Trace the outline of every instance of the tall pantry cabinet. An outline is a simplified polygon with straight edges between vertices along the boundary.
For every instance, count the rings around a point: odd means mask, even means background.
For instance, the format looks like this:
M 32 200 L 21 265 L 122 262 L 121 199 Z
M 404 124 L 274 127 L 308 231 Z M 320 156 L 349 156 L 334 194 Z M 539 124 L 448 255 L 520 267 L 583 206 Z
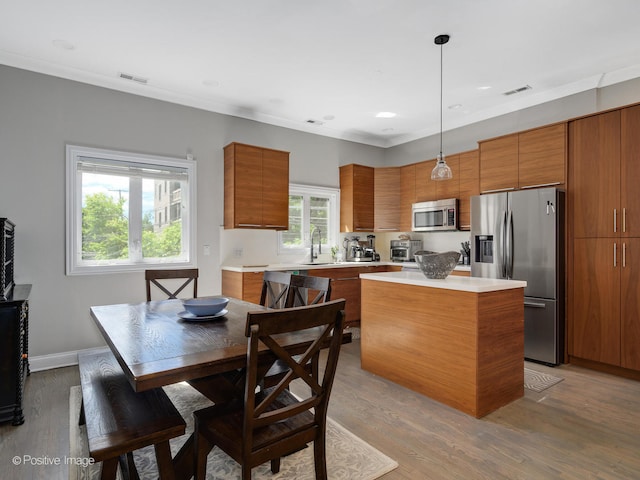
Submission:
M 640 184 L 640 138 L 637 134 L 640 129 L 640 106 L 633 106 L 572 121 L 569 126 L 570 157 L 569 166 L 569 179 L 571 200 L 573 272 L 569 285 L 571 307 L 569 325 L 569 356 L 632 370 L 640 371 L 640 253 L 640 195 L 636 192 Z

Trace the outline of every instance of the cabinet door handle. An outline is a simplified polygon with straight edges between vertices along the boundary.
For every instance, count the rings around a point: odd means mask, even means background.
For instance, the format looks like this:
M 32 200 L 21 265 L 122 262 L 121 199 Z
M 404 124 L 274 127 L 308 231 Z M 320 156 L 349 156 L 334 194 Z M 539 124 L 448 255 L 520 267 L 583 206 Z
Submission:
M 283 228 L 288 228 L 288 227 L 284 225 L 272 224 L 267 224 L 266 227 Z
M 626 243 L 623 243 L 623 260 L 622 264 L 623 268 L 626 267 Z
M 527 189 L 543 187 L 559 185 L 562 183 L 558 181 L 559 182 L 543 183 L 544 184 L 529 185 L 521 186 L 520 189 Z
M 623 233 L 626 233 L 626 208 L 627 207 L 623 208 Z
M 241 227 L 261 227 L 264 225 L 258 224 L 253 224 L 243 223 L 239 223 L 238 226 Z
M 614 242 L 613 255 L 613 266 L 616 267 L 617 265 L 617 243 Z
M 613 224 L 613 232 L 616 233 L 617 231 L 617 209 L 614 209 Z

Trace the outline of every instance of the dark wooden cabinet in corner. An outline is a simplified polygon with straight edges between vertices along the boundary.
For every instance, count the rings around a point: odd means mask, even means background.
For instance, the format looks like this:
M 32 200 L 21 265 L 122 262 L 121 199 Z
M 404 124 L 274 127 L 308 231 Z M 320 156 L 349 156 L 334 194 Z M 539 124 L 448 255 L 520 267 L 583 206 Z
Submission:
M 280 230 L 288 230 L 289 152 L 242 144 L 234 142 L 224 147 L 224 228 L 246 228 Z
M 16 285 L 5 300 L 0 300 L 0 422 L 6 422 L 11 421 L 13 425 L 20 425 L 25 422 L 22 405 L 26 376 L 30 374 L 28 359 L 28 299 L 32 285 Z

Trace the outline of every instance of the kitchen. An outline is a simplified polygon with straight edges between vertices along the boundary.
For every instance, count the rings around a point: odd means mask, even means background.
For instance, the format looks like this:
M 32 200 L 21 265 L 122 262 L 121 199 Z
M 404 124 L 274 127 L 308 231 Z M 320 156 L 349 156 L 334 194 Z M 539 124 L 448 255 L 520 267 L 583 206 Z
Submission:
M 104 346 L 101 337 L 86 317 L 90 305 L 139 301 L 145 294 L 139 272 L 110 275 L 65 276 L 63 151 L 68 142 L 178 155 L 191 151 L 198 161 L 197 261 L 204 295 L 222 292 L 221 265 L 232 262 L 238 265 L 303 262 L 306 254 L 287 258 L 278 254 L 278 234 L 272 231 L 223 230 L 223 147 L 233 141 L 291 151 L 291 183 L 339 187 L 339 167 L 352 163 L 378 168 L 403 167 L 436 156 L 438 139 L 436 134 L 387 148 L 312 134 L 145 97 L 136 86 L 125 93 L 42 72 L 37 73 L 7 60 L 0 67 L 0 89 L 3 105 L 0 115 L 4 135 L 0 147 L 3 161 L 15 160 L 10 172 L 2 171 L 1 197 L 5 215 L 15 220 L 18 228 L 17 271 L 20 281 L 34 285 L 31 303 L 31 342 L 32 368 L 43 371 L 72 364 L 77 351 Z M 389 428 L 385 412 L 416 408 L 403 419 L 409 425 L 416 418 L 446 417 L 432 427 L 443 444 L 467 451 L 471 468 L 479 468 L 484 454 L 478 444 L 495 435 L 506 435 L 502 446 L 511 458 L 526 462 L 529 455 L 504 446 L 510 439 L 532 448 L 553 433 L 555 445 L 565 442 L 588 447 L 587 442 L 571 434 L 576 425 L 584 426 L 591 421 L 590 415 L 581 416 L 581 411 L 610 410 L 611 416 L 583 436 L 612 445 L 622 445 L 625 427 L 615 419 L 627 418 L 630 424 L 639 423 L 626 410 L 638 396 L 636 384 L 592 370 L 572 369 L 564 380 L 574 394 L 549 395 L 555 410 L 558 429 L 536 426 L 534 421 L 549 413 L 542 410 L 544 394 L 528 396 L 529 420 L 516 413 L 503 424 L 518 425 L 522 430 L 534 431 L 533 439 L 505 434 L 508 428 L 477 430 L 477 423 L 387 382 L 373 381 L 373 385 L 363 385 L 372 379 L 357 372 L 351 380 L 363 383 L 361 395 L 354 397 L 345 388 L 350 379 L 341 380 L 343 389 L 334 399 L 341 404 L 358 403 L 360 408 L 379 413 L 375 424 L 358 408 L 351 421 L 343 410 L 333 414 L 362 436 L 377 438 Z M 525 108 L 468 126 L 449 127 L 445 133 L 445 152 L 448 156 L 477 149 L 479 141 L 638 102 L 639 80 L 631 79 Z M 380 437 L 379 445 L 390 446 L 394 441 L 421 455 L 432 448 L 442 454 L 420 460 L 401 450 L 401 463 L 412 465 L 402 474 L 409 477 L 440 463 L 462 474 L 453 457 L 437 441 L 428 445 L 429 427 L 417 424 L 405 440 L 401 432 L 392 440 Z M 460 250 L 460 242 L 471 241 L 470 232 L 411 233 L 411 238 L 422 239 L 425 250 Z M 393 233 L 363 231 L 362 235 L 376 234 L 376 249 L 386 261 L 391 240 L 396 240 L 403 229 Z M 560 455 L 547 450 L 541 455 L 554 457 L 556 470 L 567 465 Z M 360 366 L 351 352 L 345 354 L 351 373 Z M 581 456 L 574 466 L 583 461 L 593 470 L 604 464 Z M 396 397 L 399 407 L 386 398 L 375 410 L 371 398 Z M 479 436 L 467 440 L 461 432 L 477 431 Z M 619 433 L 606 433 L 612 422 Z M 513 477 L 518 474 L 517 466 L 510 466 Z M 586 477 L 589 467 L 577 467 Z M 580 398 L 583 391 L 589 391 L 589 398 Z M 204 254 L 204 246 L 210 246 L 210 255 Z M 453 424 L 459 425 L 460 431 L 455 435 Z M 588 241 L 582 251 L 591 252 Z M 329 251 L 321 253 L 328 262 Z M 562 413 L 572 416 L 563 420 Z

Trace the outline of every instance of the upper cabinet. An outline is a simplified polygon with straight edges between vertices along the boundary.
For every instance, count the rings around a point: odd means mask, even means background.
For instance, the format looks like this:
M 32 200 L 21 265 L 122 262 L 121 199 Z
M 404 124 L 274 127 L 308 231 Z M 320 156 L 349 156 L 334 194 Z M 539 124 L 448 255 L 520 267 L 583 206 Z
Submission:
M 567 153 L 567 123 L 560 123 L 520 133 L 519 138 L 518 163 L 518 178 L 519 188 L 530 188 L 554 185 L 565 185 L 565 169 Z
M 479 170 L 479 153 L 477 149 L 459 154 L 459 190 L 458 221 L 460 230 L 470 230 L 471 211 L 470 202 L 471 196 L 480 195 Z
M 224 148 L 224 228 L 248 228 L 282 230 L 288 230 L 289 152 L 235 143 L 231 143 Z
M 436 200 L 456 198 L 457 200 L 460 196 L 460 157 L 459 153 L 454 155 L 450 155 L 445 158 L 447 164 L 452 171 L 453 178 L 449 180 L 434 181 L 436 188 Z
M 518 186 L 518 133 L 509 135 L 485 141 L 479 142 L 480 162 L 480 189 L 482 193 L 487 192 L 509 190 L 515 190 Z
M 437 194 L 436 190 L 438 182 L 431 180 L 431 173 L 436 164 L 436 160 L 429 160 L 421 162 L 415 164 L 415 202 L 422 202 L 436 200 L 437 198 Z
M 412 225 L 412 204 L 416 202 L 416 164 L 411 164 L 400 167 L 400 231 L 411 231 Z
M 560 186 L 565 184 L 565 173 L 567 153 L 567 123 L 560 123 L 479 142 L 480 158 L 480 189 L 482 193 L 548 186 Z
M 355 164 L 351 164 L 340 167 L 340 232 L 358 232 L 360 231 L 369 232 L 374 231 L 374 168 Z
M 398 231 L 400 228 L 400 204 L 398 200 L 398 195 L 401 189 L 401 172 L 400 167 L 386 167 L 382 168 L 375 168 L 374 173 L 374 231 L 378 232 L 391 231 Z

